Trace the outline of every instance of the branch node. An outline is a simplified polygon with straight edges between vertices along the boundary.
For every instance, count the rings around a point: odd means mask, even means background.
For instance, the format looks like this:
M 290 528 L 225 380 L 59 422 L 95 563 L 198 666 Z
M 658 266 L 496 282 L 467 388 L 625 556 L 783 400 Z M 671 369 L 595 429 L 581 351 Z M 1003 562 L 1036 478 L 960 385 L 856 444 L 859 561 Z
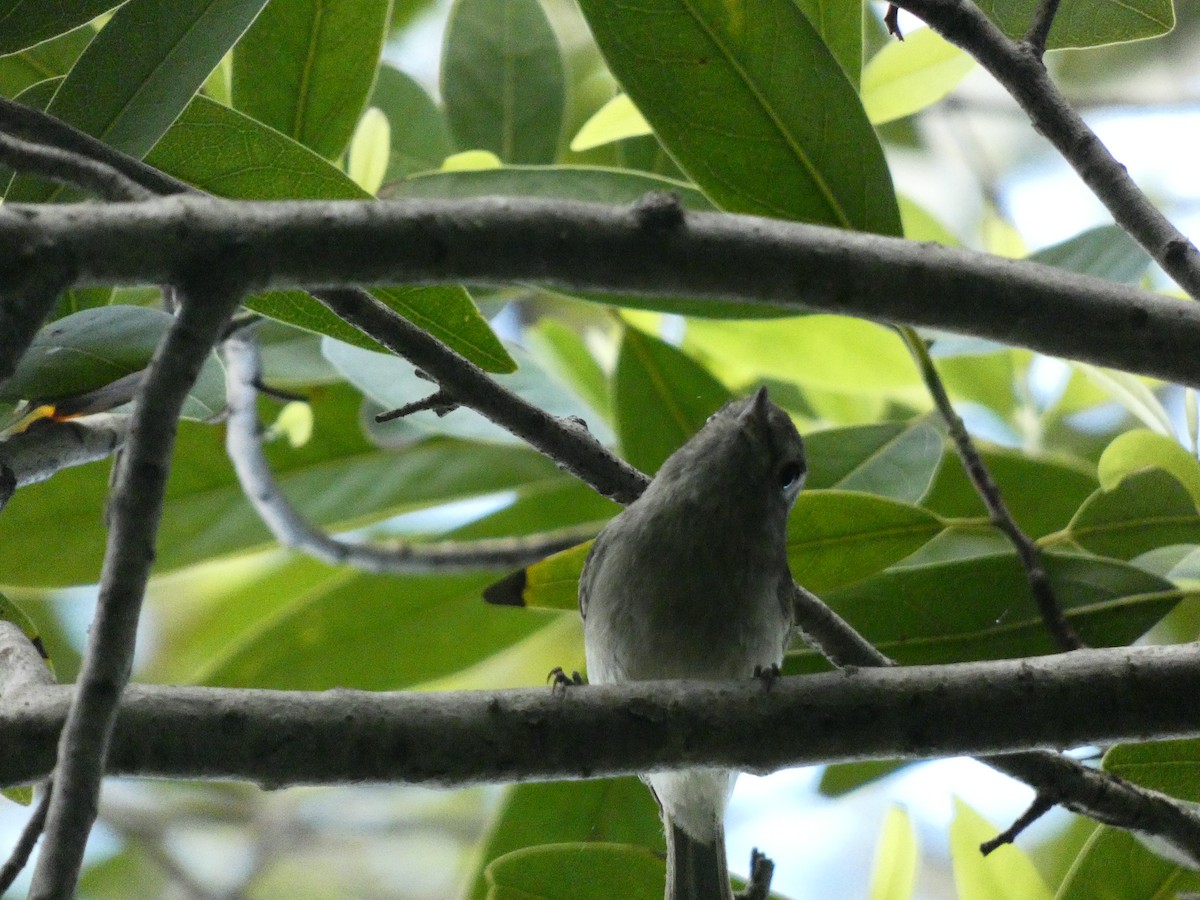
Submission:
M 673 230 L 683 227 L 685 220 L 685 213 L 678 193 L 671 191 L 656 191 L 647 192 L 633 202 L 631 209 L 639 227 L 646 229 L 663 230 Z
M 431 410 L 440 418 L 458 408 L 459 404 L 454 399 L 449 392 L 439 388 L 436 392 L 420 400 L 415 401 L 398 408 L 377 414 L 375 418 L 376 423 L 381 423 L 405 417 L 420 411 Z

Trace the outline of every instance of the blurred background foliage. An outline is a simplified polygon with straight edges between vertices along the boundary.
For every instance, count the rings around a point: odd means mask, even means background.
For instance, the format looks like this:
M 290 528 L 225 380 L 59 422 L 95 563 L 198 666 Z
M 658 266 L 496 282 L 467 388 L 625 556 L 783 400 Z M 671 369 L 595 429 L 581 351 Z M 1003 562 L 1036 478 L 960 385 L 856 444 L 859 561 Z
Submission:
M 964 53 L 905 18 L 906 42 L 886 39 L 879 6 L 852 0 L 661 1 L 655 14 L 602 0 L 260 0 L 1 3 L 0 93 L 46 110 L 187 182 L 230 199 L 465 197 L 496 193 L 626 203 L 653 189 L 675 190 L 688 208 L 759 213 L 975 248 L 1170 291 L 1161 274 L 1053 159 L 1017 109 Z M 583 417 L 601 440 L 650 474 L 722 402 L 764 382 L 806 434 L 813 471 L 790 524 L 792 571 L 887 653 L 908 664 L 1052 653 L 1016 560 L 965 479 L 900 338 L 884 325 L 824 315 L 788 317 L 734 304 L 557 294 L 519 285 L 498 289 L 380 287 L 378 297 L 546 410 Z M 152 682 L 310 689 L 432 690 L 540 685 L 550 667 L 584 668 L 574 586 L 586 547 L 531 568 L 524 609 L 487 607 L 480 592 L 504 572 L 393 577 L 336 569 L 279 550 L 242 495 L 223 447 L 224 370 L 215 355 L 189 400 L 175 457 L 135 677 Z M 659 897 L 662 839 L 649 793 L 629 780 L 440 792 L 390 787 L 264 791 L 248 786 L 110 782 L 81 888 L 81 897 Z M 1195 639 L 1200 568 L 1200 468 L 1194 395 L 1177 387 L 964 337 L 929 334 L 939 370 L 1020 523 L 1037 541 L 1072 626 L 1093 646 Z M 268 385 L 304 395 L 304 403 L 261 399 L 270 459 L 285 494 L 314 524 L 359 539 L 458 539 L 535 534 L 571 524 L 600 528 L 616 508 L 468 409 L 377 425 L 372 414 L 429 392 L 415 373 L 303 293 L 252 297 Z M 1147 897 L 1200 885 L 1123 834 L 1061 817 L 1031 839 L 982 861 L 973 848 L 994 828 L 963 803 L 935 834 L 920 807 L 860 815 L 852 842 L 799 840 L 805 819 L 784 813 L 878 790 L 895 764 L 845 766 L 734 810 L 778 843 L 778 891 L 798 897 Z M 1200 12 L 1194 3 L 1064 0 L 1047 60 L 1054 75 L 1166 211 L 1186 226 L 1200 222 L 1199 187 L 1169 167 L 1200 97 Z M 61 679 L 74 677 L 102 556 L 108 463 L 93 463 L 19 492 L 0 516 L 0 585 L 43 637 Z M 85 393 L 143 368 L 168 319 L 157 290 L 70 290 L 14 378 L 0 388 L 0 411 Z M 1195 801 L 1198 747 L 1179 743 L 1110 750 L 1105 766 Z M 70 191 L 6 173 L 6 203 L 75 199 Z M 989 0 L 983 7 L 1011 32 L 1021 32 L 1033 0 Z M 827 665 L 798 645 L 786 665 L 798 673 Z M 26 813 L 3 800 L 1 824 L 12 833 Z M 832 880 L 803 868 L 802 856 L 819 855 Z

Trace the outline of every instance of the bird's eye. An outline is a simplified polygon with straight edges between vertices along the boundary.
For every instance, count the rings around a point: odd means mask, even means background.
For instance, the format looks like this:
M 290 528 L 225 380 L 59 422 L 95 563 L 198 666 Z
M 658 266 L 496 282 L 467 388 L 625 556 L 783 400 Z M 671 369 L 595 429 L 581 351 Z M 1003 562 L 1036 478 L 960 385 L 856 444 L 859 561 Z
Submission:
M 796 484 L 803 474 L 803 469 L 798 461 L 792 460 L 783 464 L 778 471 L 778 481 L 781 489 L 788 490 Z

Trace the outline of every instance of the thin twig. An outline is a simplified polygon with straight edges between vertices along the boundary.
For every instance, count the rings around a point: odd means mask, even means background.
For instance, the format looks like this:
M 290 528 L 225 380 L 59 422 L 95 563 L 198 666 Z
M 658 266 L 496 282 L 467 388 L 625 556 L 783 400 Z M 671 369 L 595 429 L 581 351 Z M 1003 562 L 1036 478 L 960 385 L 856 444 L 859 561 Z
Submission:
M 1029 807 L 1015 820 L 1011 826 L 991 839 L 982 843 L 980 847 L 980 853 L 986 857 L 1001 846 L 1013 843 L 1019 835 L 1056 805 L 1054 800 L 1039 793 L 1035 797 Z
M 116 467 L 115 486 L 109 505 L 109 533 L 97 607 L 71 707 L 60 738 L 58 762 L 42 852 L 36 865 L 30 897 L 39 900 L 72 896 L 77 882 L 87 836 L 96 817 L 99 790 L 120 696 L 129 678 L 142 599 L 154 553 L 155 539 L 180 411 L 204 361 L 241 298 L 245 284 L 238 279 L 238 265 L 245 260 L 228 257 L 208 262 L 212 282 L 181 285 L 182 307 L 156 352 L 133 414 L 128 441 Z
M 954 408 L 923 339 L 912 329 L 906 326 L 897 326 L 898 331 L 911 353 L 937 409 L 942 417 L 964 470 L 988 511 L 992 524 L 1005 535 L 1014 548 L 1025 572 L 1031 592 L 1044 623 L 1055 643 L 1063 650 L 1076 650 L 1085 646 L 1067 619 L 1057 599 L 1042 561 L 1040 550 L 1019 525 L 1009 510 L 996 483 L 978 451 L 963 421 Z
M 46 780 L 36 807 L 27 821 L 8 859 L 0 870 L 0 897 L 8 890 L 26 865 L 44 829 L 52 791 L 52 780 Z
M 111 201 L 133 201 L 149 199 L 154 193 L 144 188 L 107 164 L 69 150 L 28 141 L 0 132 L 0 162 L 17 172 L 45 178 L 61 184 L 78 187 Z
M 260 355 L 253 329 L 243 328 L 231 333 L 220 346 L 226 369 L 227 401 L 226 447 L 244 493 L 279 542 L 329 564 L 350 566 L 366 572 L 402 574 L 459 572 L 522 567 L 596 535 L 596 526 L 562 529 L 544 534 L 461 542 L 453 541 L 426 543 L 399 540 L 385 545 L 360 544 L 331 537 L 310 524 L 282 493 L 263 453 L 255 384 L 261 381 Z
M 426 397 L 378 414 L 374 418 L 375 422 L 382 423 L 397 420 L 421 411 L 433 410 L 439 417 L 457 408 L 457 404 L 449 393 L 440 388 L 432 394 Z
M 1040 59 L 1045 53 L 1049 34 L 1060 6 L 1060 0 L 1041 0 L 1035 13 L 1030 26 L 1023 39 L 1024 44 L 1030 48 Z
M 1048 139 L 1111 213 L 1114 218 L 1189 295 L 1200 300 L 1200 251 L 1157 209 L 1059 91 L 1035 47 L 1008 39 L 975 4 L 964 0 L 894 0 L 896 5 L 918 16 L 949 41 L 967 51 L 1000 82 L 1024 110 L 1036 130 Z

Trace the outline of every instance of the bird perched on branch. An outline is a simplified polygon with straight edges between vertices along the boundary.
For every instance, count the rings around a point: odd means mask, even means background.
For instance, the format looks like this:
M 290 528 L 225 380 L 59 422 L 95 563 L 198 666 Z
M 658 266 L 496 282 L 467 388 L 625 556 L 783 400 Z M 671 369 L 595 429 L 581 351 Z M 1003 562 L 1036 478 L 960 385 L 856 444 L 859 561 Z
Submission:
M 792 631 L 792 581 L 786 558 L 786 519 L 806 477 L 806 461 L 802 439 L 787 414 L 770 401 L 764 387 L 748 399 L 731 402 L 713 415 L 699 432 L 667 459 L 644 494 L 612 520 L 598 536 L 584 566 L 579 593 L 589 679 L 593 683 L 670 679 L 731 680 L 777 671 Z M 723 816 L 737 773 L 721 769 L 698 768 L 644 775 L 660 805 L 668 847 L 666 900 L 732 900 L 726 864 Z

